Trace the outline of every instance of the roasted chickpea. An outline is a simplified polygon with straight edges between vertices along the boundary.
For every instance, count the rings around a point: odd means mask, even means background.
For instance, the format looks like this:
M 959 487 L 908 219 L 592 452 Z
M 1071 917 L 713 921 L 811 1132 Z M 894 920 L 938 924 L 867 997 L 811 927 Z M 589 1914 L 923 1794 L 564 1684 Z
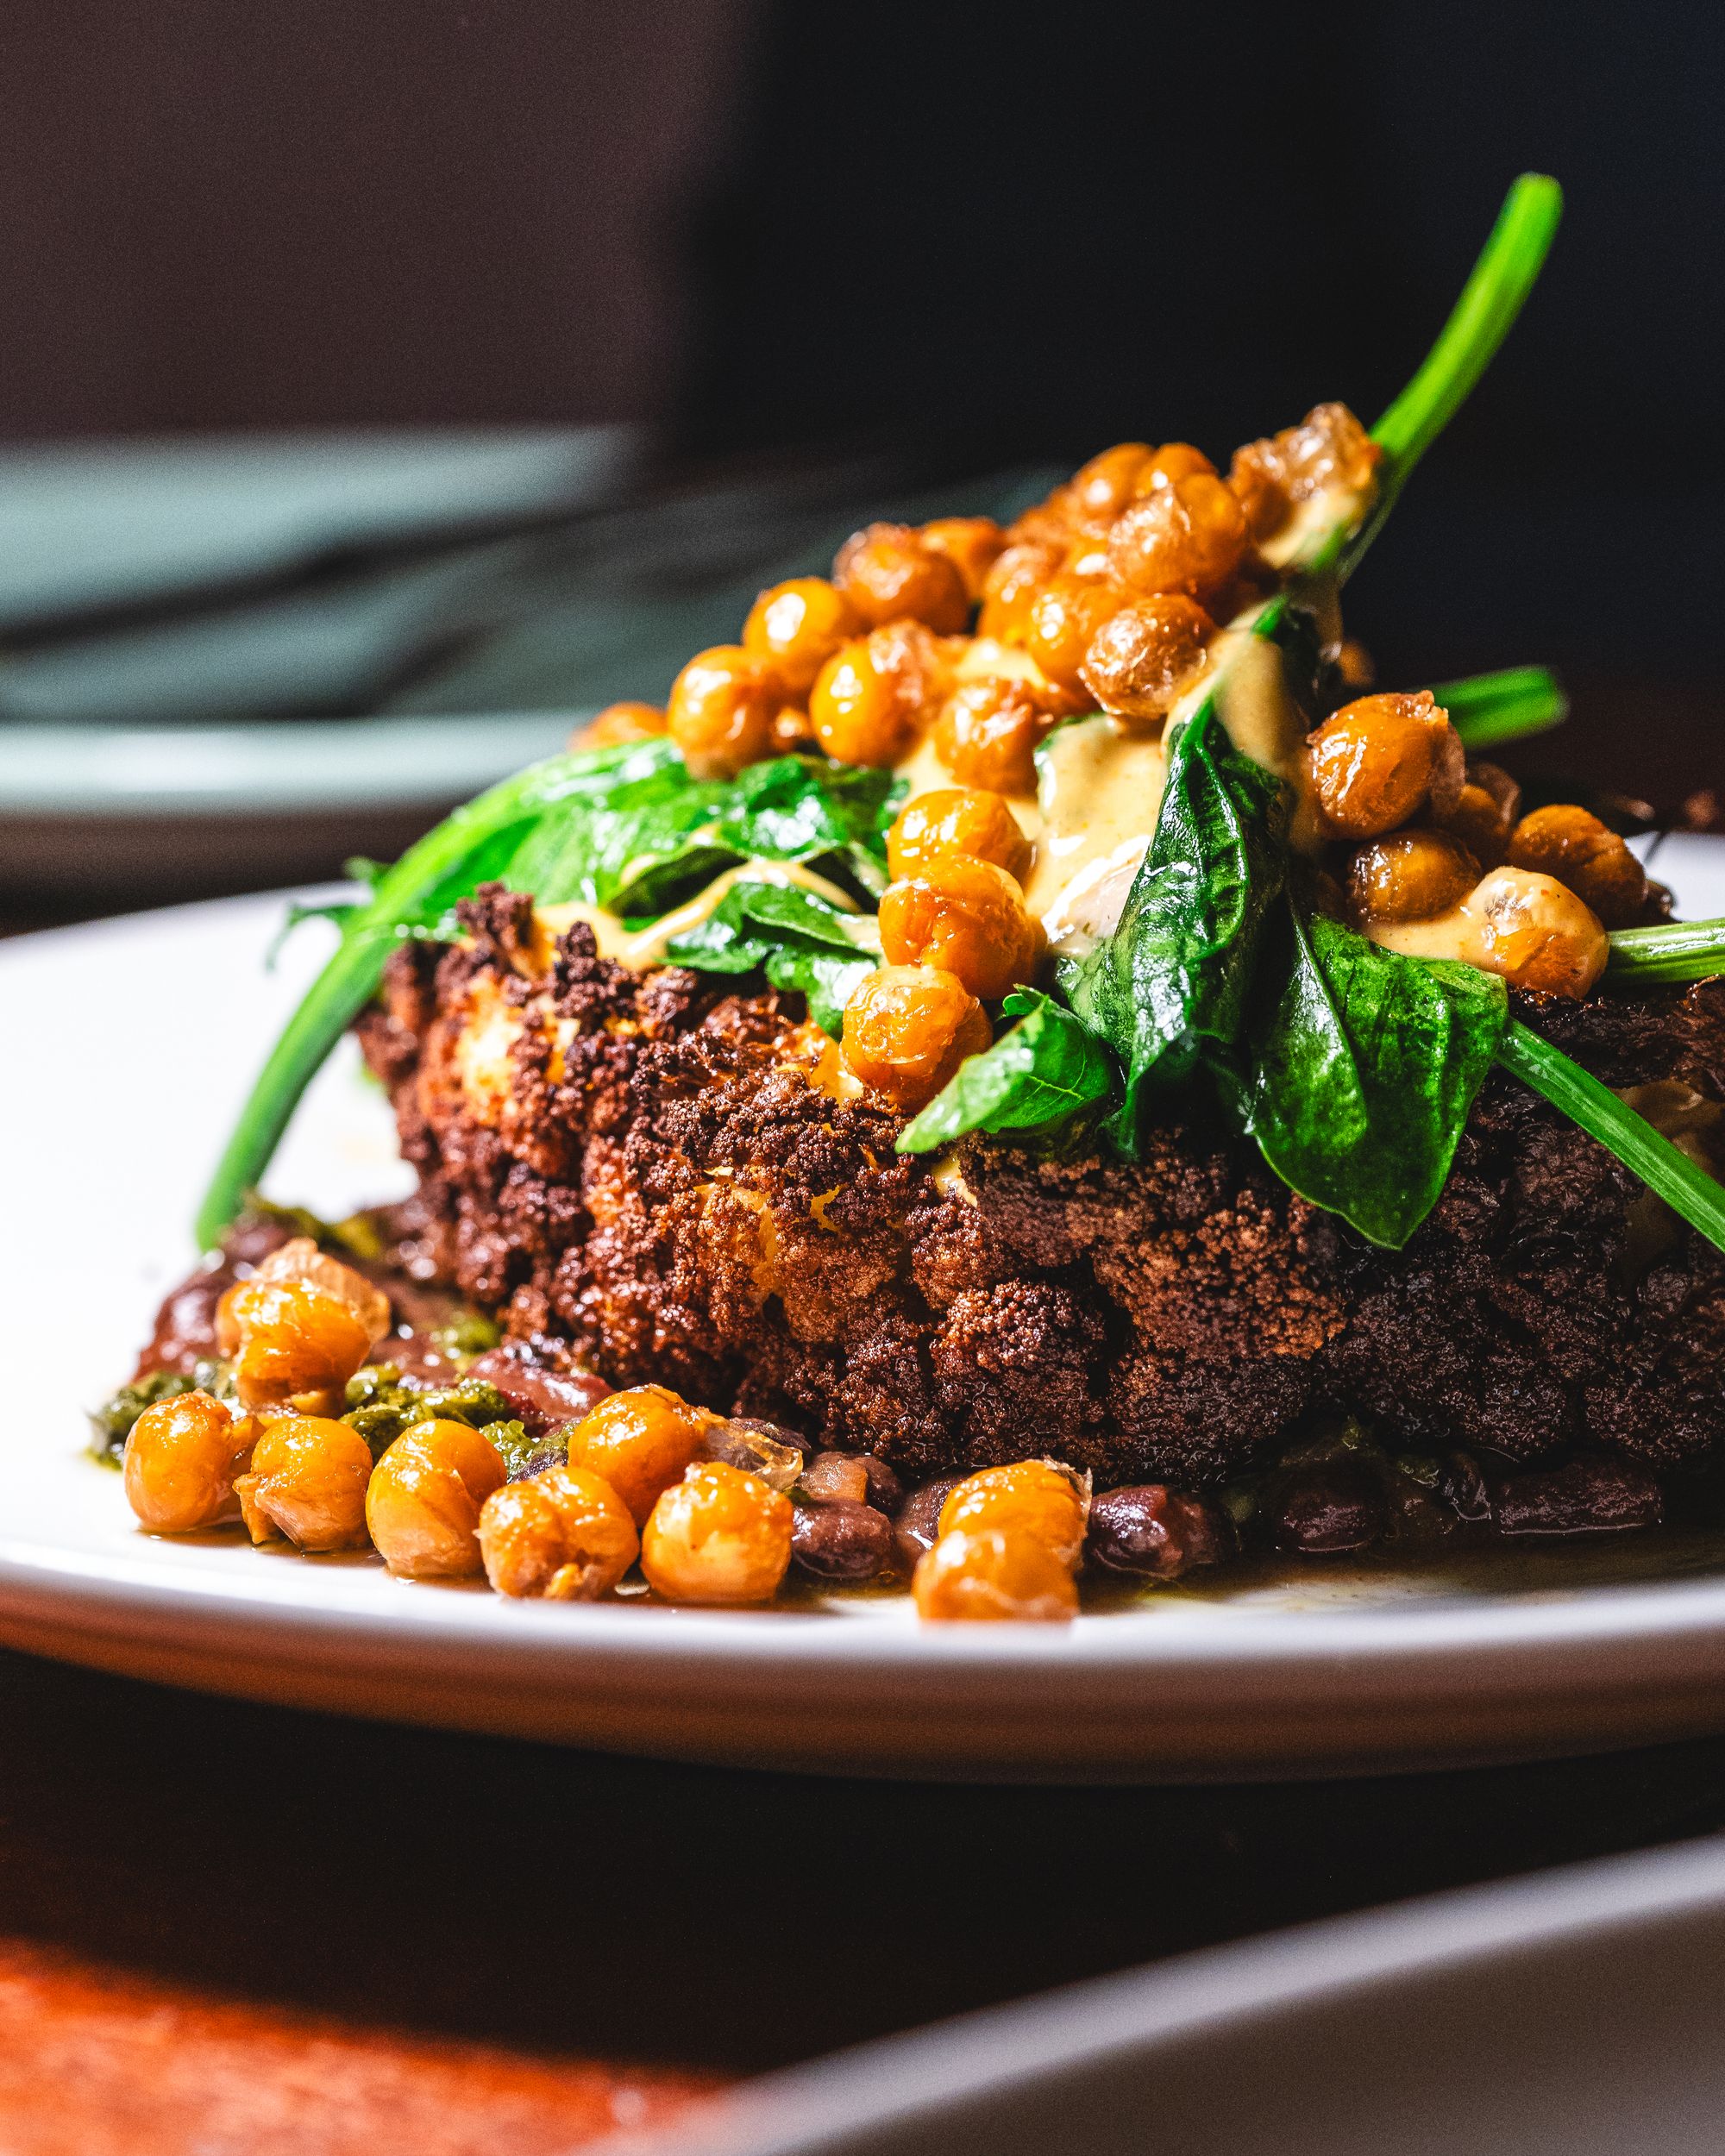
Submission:
M 505 1480 L 505 1466 L 495 1446 L 477 1430 L 453 1420 L 430 1420 L 413 1426 L 392 1444 L 373 1470 L 365 1500 L 365 1524 L 391 1573 L 411 1579 L 475 1576 L 483 1570 L 477 1527 L 482 1504 Z
M 1135 498 L 1141 498 L 1176 481 L 1201 474 L 1217 478 L 1216 466 L 1202 452 L 1189 443 L 1173 442 L 1158 448 L 1137 474 L 1133 490 Z
M 643 1525 L 660 1494 L 677 1480 L 698 1455 L 712 1417 L 666 1388 L 649 1384 L 615 1393 L 600 1401 L 568 1435 L 568 1462 L 598 1476 L 615 1491 L 638 1526 Z
M 1359 839 L 1375 837 L 1404 823 L 1427 801 L 1440 821 L 1456 805 L 1464 780 L 1465 758 L 1459 739 L 1428 691 L 1414 693 L 1378 693 L 1357 699 L 1334 713 L 1312 733 L 1306 746 L 1306 763 L 1314 799 L 1325 829 L 1333 835 Z
M 1298 425 L 1276 436 L 1278 459 L 1289 494 L 1295 501 L 1302 501 L 1334 485 L 1360 492 L 1371 486 L 1383 453 L 1364 426 L 1346 404 L 1333 401 L 1313 408 Z
M 1243 504 L 1253 536 L 1260 540 L 1272 536 L 1286 520 L 1291 506 L 1334 485 L 1362 494 L 1371 486 L 1382 453 L 1363 425 L 1345 404 L 1333 403 L 1314 407 L 1298 426 L 1283 430 L 1272 438 L 1246 444 L 1235 453 L 1227 483 Z
M 938 856 L 958 853 L 991 862 L 1022 885 L 1033 859 L 1032 845 L 1000 793 L 989 790 L 955 787 L 933 789 L 917 795 L 906 804 L 887 837 L 888 865 L 894 879 L 912 874 Z
M 1134 498 L 1140 475 L 1156 454 L 1149 443 L 1127 441 L 1100 453 L 1079 469 L 1063 492 L 1081 516 L 1111 520 L 1120 513 Z
M 956 563 L 910 526 L 876 522 L 848 540 L 834 561 L 834 582 L 862 621 L 876 626 L 909 617 L 941 634 L 953 634 L 966 626 L 970 604 L 963 577 Z
M 670 1601 L 730 1605 L 756 1603 L 770 1599 L 785 1575 L 791 1556 L 794 1511 L 789 1499 L 755 1476 L 718 1462 L 699 1463 L 659 1497 L 645 1526 L 641 1547 L 642 1570 L 655 1591 Z
M 811 688 L 822 666 L 846 641 L 860 634 L 865 625 L 844 596 L 826 579 L 804 577 L 784 581 L 762 592 L 751 608 L 743 630 L 743 648 L 769 667 L 788 695 L 800 698 Z
M 125 1495 L 141 1525 L 149 1532 L 164 1534 L 190 1532 L 240 1517 L 241 1507 L 234 1489 L 257 1439 L 259 1426 L 250 1415 L 235 1416 L 209 1393 L 199 1389 L 156 1402 L 140 1415 L 127 1440 L 122 1464 Z
M 1234 452 L 1226 482 L 1241 505 L 1251 537 L 1256 542 L 1270 539 L 1285 524 L 1292 507 L 1283 465 L 1273 440 L 1262 440 L 1243 445 Z
M 1099 629 L 1126 603 L 1126 595 L 1108 580 L 1086 580 L 1066 573 L 1057 576 L 1037 593 L 1028 610 L 1023 639 L 1025 647 L 1048 680 L 1069 690 L 1078 686 L 1084 656 Z
M 844 1010 L 841 1057 L 845 1067 L 866 1087 L 899 1110 L 913 1113 L 938 1094 L 966 1057 L 989 1047 L 993 1031 L 979 1001 L 952 973 L 932 968 L 893 965 L 876 969 L 853 993 Z
M 1077 1614 L 1077 1592 L 1071 1569 L 1036 1534 L 988 1528 L 944 1534 L 917 1564 L 912 1587 L 919 1615 L 926 1621 L 1008 1620 L 1066 1621 Z
M 584 1469 L 564 1466 L 496 1489 L 485 1500 L 476 1529 L 486 1576 L 494 1590 L 512 1597 L 594 1601 L 617 1586 L 640 1551 L 636 1524 L 624 1503 L 603 1479 Z
M 1609 944 L 1603 924 L 1584 902 L 1565 885 L 1543 874 L 1506 865 L 1484 878 L 1464 903 L 1464 911 L 1477 924 L 1471 956 L 1474 962 L 1522 988 L 1580 1000 L 1589 993 L 1604 968 Z
M 1068 552 L 1064 536 L 1058 542 L 1044 538 L 1016 542 L 1007 548 L 994 561 L 985 578 L 982 605 L 977 624 L 977 635 L 1013 645 L 1023 644 L 1031 607 L 1038 591 L 1059 572 Z
M 1088 1509 L 1088 1482 L 1059 1463 L 1048 1460 L 1031 1460 L 982 1470 L 965 1479 L 946 1498 L 939 1516 L 939 1535 L 994 1529 L 1010 1534 L 1023 1533 L 1039 1539 L 1068 1567 L 1076 1567 L 1082 1552 Z
M 981 599 L 988 573 L 1007 544 L 1006 536 L 1000 524 L 989 517 L 952 517 L 933 520 L 919 528 L 924 545 L 950 560 L 959 573 L 969 601 L 973 605 Z
M 1466 778 L 1455 805 L 1440 820 L 1442 828 L 1465 845 L 1485 869 L 1497 867 L 1506 857 L 1519 806 L 1521 788 L 1509 774 L 1491 763 L 1468 766 Z
M 293 1401 L 310 1410 L 337 1411 L 344 1386 L 391 1323 L 388 1299 L 361 1275 L 320 1251 L 310 1238 L 296 1238 L 267 1256 L 252 1276 L 228 1292 L 217 1310 L 218 1345 L 233 1358 L 236 1388 L 242 1404 L 250 1409 Z
M 932 731 L 932 746 L 938 761 L 963 786 L 1005 794 L 1032 795 L 1036 788 L 1035 749 L 1061 716 L 1066 715 L 1064 699 L 1027 682 L 999 676 L 963 684 L 942 705 Z
M 1352 856 L 1346 871 L 1346 896 L 1349 913 L 1359 922 L 1397 922 L 1430 918 L 1458 905 L 1479 880 L 1479 863 L 1455 837 L 1445 832 L 1423 829 L 1395 831 L 1360 847 Z
M 1138 601 L 1115 613 L 1097 630 L 1084 655 L 1080 675 L 1103 710 L 1126 718 L 1160 722 L 1203 666 L 1207 644 L 1216 626 L 1201 605 L 1183 594 L 1171 593 Z
M 683 667 L 673 686 L 668 712 L 668 730 L 692 771 L 704 777 L 727 777 L 772 752 L 774 722 L 785 700 L 781 685 L 768 663 L 741 646 L 717 646 L 699 653 Z
M 1147 595 L 1178 591 L 1200 599 L 1229 582 L 1238 573 L 1250 544 L 1246 523 L 1239 499 L 1217 476 L 1195 472 L 1155 490 L 1130 506 L 1115 523 L 1107 542 L 1112 576 L 1132 593 Z
M 1515 824 L 1507 850 L 1510 865 L 1552 876 L 1574 892 L 1609 930 L 1630 927 L 1641 919 L 1647 898 L 1647 882 L 1643 868 L 1622 837 L 1590 812 L 1574 805 L 1553 805 L 1531 812 Z
M 1019 887 L 1011 876 L 994 863 L 963 854 L 950 854 L 925 862 L 919 874 L 889 884 L 881 900 L 878 917 L 882 952 L 889 965 L 934 967 L 953 974 L 972 994 L 983 1000 L 998 1000 L 1016 985 L 1031 982 L 1044 954 L 1041 925 L 1027 912 Z
M 649 703 L 625 700 L 606 706 L 587 725 L 571 735 L 568 746 L 574 753 L 624 745 L 666 734 L 668 723 L 665 711 Z
M 846 643 L 825 664 L 811 693 L 808 715 L 816 737 L 825 753 L 838 761 L 865 766 L 890 767 L 902 761 L 915 744 L 947 678 L 933 640 L 912 624 L 900 624 Z
M 272 1422 L 264 1431 L 252 1452 L 249 1470 L 235 1482 L 245 1524 L 254 1544 L 279 1536 L 310 1552 L 362 1546 L 367 1542 L 364 1507 L 373 1465 L 370 1448 L 356 1430 L 344 1421 L 320 1417 L 291 1415 Z

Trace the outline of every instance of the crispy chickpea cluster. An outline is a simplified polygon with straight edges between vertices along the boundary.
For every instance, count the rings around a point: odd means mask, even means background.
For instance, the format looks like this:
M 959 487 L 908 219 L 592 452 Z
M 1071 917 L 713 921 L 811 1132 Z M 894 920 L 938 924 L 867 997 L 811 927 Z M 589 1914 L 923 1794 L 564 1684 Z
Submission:
M 1644 871 L 1622 837 L 1579 805 L 1551 805 L 1521 816 L 1519 787 L 1492 763 L 1467 763 L 1460 740 L 1430 693 L 1366 694 L 1343 706 L 1311 732 L 1304 751 L 1308 792 L 1320 829 L 1341 851 L 1335 866 L 1345 912 L 1363 932 L 1395 947 L 1464 959 L 1527 990 L 1579 1000 L 1594 987 L 1609 956 L 1606 931 L 1645 919 L 1650 891 Z

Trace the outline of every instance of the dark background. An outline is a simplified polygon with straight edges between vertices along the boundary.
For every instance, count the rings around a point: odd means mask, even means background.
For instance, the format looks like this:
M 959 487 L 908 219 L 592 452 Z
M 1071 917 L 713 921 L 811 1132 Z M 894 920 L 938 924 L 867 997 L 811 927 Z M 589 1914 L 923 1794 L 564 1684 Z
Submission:
M 1725 17 L 1703 0 L 1616 9 L 1521 0 L 1188 8 L 1081 0 L 1054 9 L 883 0 L 865 10 L 766 0 L 294 0 L 254 10 L 214 0 L 63 0 L 11 11 L 0 40 L 0 190 L 9 236 L 0 291 L 0 435 L 23 437 L 378 423 L 638 419 L 655 425 L 674 463 L 888 442 L 940 478 L 1044 454 L 1073 460 L 1119 436 L 1189 436 L 1215 454 L 1334 394 L 1372 417 L 1425 348 L 1516 170 L 1550 169 L 1569 190 L 1568 222 L 1538 300 L 1359 582 L 1354 617 L 1391 672 L 1430 675 L 1527 658 L 1554 658 L 1612 700 L 1631 682 L 1675 707 L 1701 692 L 1712 671 L 1725 197 L 1717 140 Z

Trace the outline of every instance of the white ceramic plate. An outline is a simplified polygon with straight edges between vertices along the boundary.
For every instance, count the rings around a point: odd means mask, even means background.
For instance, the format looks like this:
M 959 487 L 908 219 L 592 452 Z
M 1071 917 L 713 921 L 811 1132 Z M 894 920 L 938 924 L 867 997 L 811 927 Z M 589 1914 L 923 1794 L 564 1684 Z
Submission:
M 1568 1561 L 1522 1560 L 1519 1574 L 1320 1575 L 1207 1595 L 1166 1594 L 1064 1626 L 919 1628 L 903 1597 L 853 1598 L 810 1610 L 729 1614 L 511 1603 L 481 1590 L 402 1584 L 364 1557 L 305 1559 L 216 1535 L 203 1542 L 153 1540 L 135 1531 L 117 1477 L 85 1457 L 82 1412 L 127 1374 L 160 1294 L 187 1269 L 192 1205 L 264 1048 L 322 956 L 317 927 L 304 930 L 273 975 L 260 967 L 284 903 L 276 896 L 142 915 L 0 944 L 0 1642 L 164 1680 L 342 1709 L 676 1756 L 888 1773 L 1157 1778 L 1322 1772 L 1598 1748 L 1725 1727 L 1725 1551 L 1665 1545 L 1640 1579 L 1584 1585 Z M 347 1056 L 323 1073 L 274 1167 L 272 1191 L 333 1215 L 405 1188 L 383 1100 Z M 1660 862 L 1693 913 L 1725 909 L 1725 843 L 1675 840 Z
M 643 2156 L 1716 2156 L 1725 2103 L 1725 1843 L 1713 1839 L 1649 1855 L 1609 1860 L 1313 1926 L 1098 1981 L 883 2042 L 755 2083 L 658 2135 L 604 2145 Z

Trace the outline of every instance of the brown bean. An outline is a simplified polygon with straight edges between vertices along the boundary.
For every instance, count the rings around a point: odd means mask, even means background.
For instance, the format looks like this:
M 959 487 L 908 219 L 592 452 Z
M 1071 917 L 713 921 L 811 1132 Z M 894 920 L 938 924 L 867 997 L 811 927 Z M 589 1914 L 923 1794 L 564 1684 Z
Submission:
M 467 1377 L 490 1383 L 503 1395 L 530 1435 L 537 1436 L 561 1423 L 580 1420 L 612 1389 L 602 1379 L 587 1372 L 562 1372 L 522 1357 L 508 1348 L 499 1348 L 484 1353 L 467 1366 Z
M 917 1561 L 938 1539 L 940 1514 L 946 1498 L 968 1476 L 958 1473 L 937 1478 L 914 1489 L 895 1515 L 895 1533 L 900 1555 L 907 1568 L 913 1568 Z
M 793 1562 L 817 1579 L 856 1582 L 875 1577 L 893 1564 L 895 1548 L 894 1526 L 885 1514 L 871 1505 L 849 1501 L 798 1507 L 793 1526 Z
M 1346 1551 L 1364 1547 L 1378 1539 L 1386 1524 L 1383 1498 L 1364 1476 L 1344 1464 L 1307 1470 L 1284 1485 L 1272 1509 L 1272 1530 L 1276 1546 L 1284 1551 L 1319 1554 Z
M 1495 1510 L 1499 1532 L 1509 1536 L 1571 1536 L 1659 1526 L 1664 1515 L 1663 1492 L 1650 1470 L 1636 1462 L 1602 1457 L 1574 1460 L 1559 1468 L 1509 1477 L 1497 1492 Z
M 1170 1581 L 1195 1567 L 1220 1562 L 1232 1547 L 1232 1532 L 1215 1512 L 1201 1500 L 1170 1490 L 1165 1485 L 1126 1486 L 1101 1493 L 1092 1499 L 1085 1551 L 1092 1562 L 1110 1571 Z

